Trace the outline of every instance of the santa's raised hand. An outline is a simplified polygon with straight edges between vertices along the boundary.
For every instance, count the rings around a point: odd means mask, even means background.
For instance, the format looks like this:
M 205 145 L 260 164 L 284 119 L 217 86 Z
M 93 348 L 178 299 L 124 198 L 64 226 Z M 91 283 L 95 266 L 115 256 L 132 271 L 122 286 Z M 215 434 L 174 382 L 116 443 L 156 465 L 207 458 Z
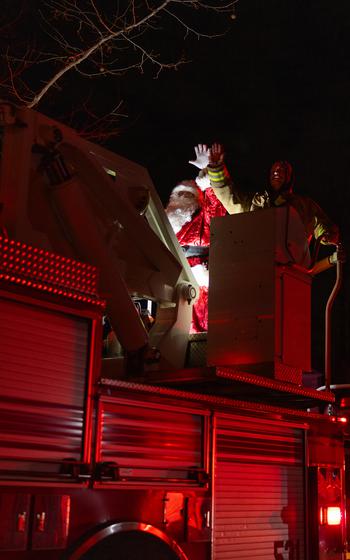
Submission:
M 200 169 L 203 169 L 207 167 L 209 163 L 209 158 L 210 150 L 206 144 L 198 144 L 198 145 L 194 147 L 196 157 L 197 158 L 193 160 L 189 160 L 189 163 L 195 166 Z

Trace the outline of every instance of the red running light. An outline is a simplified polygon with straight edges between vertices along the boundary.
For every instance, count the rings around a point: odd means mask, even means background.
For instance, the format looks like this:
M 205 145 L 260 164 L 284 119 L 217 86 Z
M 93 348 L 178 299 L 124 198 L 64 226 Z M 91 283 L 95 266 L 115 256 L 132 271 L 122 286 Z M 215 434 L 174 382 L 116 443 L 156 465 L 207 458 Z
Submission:
M 330 506 L 326 507 L 321 507 L 320 510 L 320 525 L 338 526 L 341 524 L 342 516 L 341 508 L 338 506 Z
M 104 308 L 106 303 L 98 296 L 98 271 L 93 265 L 82 263 L 71 258 L 60 256 L 43 249 L 32 247 L 20 242 L 16 242 L 0 235 L 0 280 L 21 285 L 70 298 Z

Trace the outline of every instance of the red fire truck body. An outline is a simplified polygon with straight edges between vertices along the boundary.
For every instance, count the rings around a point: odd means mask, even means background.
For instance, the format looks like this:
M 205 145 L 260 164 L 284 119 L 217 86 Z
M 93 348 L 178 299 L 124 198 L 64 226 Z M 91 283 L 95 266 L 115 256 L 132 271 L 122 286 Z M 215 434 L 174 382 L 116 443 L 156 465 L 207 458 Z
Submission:
M 213 225 L 208 337 L 188 335 L 196 283 L 164 214 L 149 177 L 143 168 L 79 138 L 73 131 L 31 111 L 17 111 L 3 105 L 1 115 L 3 130 L 0 188 L 1 219 L 0 254 L 0 560 L 146 559 L 183 560 L 342 560 L 346 558 L 345 443 L 345 417 L 324 412 L 336 399 L 331 391 L 318 391 L 302 384 L 301 371 L 307 360 L 309 321 L 301 313 L 296 300 L 308 303 L 310 284 L 305 273 L 283 261 L 280 233 L 286 218 L 283 213 L 261 213 L 260 226 L 268 235 L 255 252 L 256 239 L 243 236 L 251 215 L 223 218 Z M 251 320 L 230 311 L 241 289 L 234 264 L 239 262 L 242 286 L 250 292 Z M 156 306 L 154 325 L 147 331 L 138 313 L 143 300 Z M 102 358 L 102 320 L 107 314 L 117 335 L 112 352 L 110 332 Z M 151 195 L 146 214 L 140 216 L 138 203 L 147 190 Z M 288 216 L 288 228 L 297 230 L 293 216 Z M 202 358 L 207 344 L 207 364 Z

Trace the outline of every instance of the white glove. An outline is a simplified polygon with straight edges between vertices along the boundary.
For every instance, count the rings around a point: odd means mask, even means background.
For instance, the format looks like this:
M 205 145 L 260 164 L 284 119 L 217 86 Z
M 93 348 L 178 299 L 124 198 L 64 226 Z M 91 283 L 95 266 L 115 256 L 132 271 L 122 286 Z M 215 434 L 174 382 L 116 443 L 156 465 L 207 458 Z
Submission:
M 196 158 L 195 160 L 189 160 L 189 163 L 195 166 L 200 169 L 203 169 L 207 167 L 209 163 L 209 159 L 210 149 L 204 144 L 197 144 L 199 145 L 194 147 Z
M 211 187 L 210 179 L 206 169 L 205 170 L 201 170 L 195 180 L 199 188 L 204 192 L 206 189 Z

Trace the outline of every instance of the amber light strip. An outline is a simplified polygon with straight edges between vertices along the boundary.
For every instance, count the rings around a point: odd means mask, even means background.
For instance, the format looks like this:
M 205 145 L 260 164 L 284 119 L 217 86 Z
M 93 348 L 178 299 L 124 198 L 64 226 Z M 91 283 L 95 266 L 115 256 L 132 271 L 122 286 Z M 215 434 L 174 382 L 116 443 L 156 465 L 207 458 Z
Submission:
M 96 305 L 104 307 L 105 302 L 99 298 L 97 291 L 98 281 L 98 274 L 97 267 L 58 255 L 46 250 L 32 247 L 23 243 L 0 236 L 0 279 L 11 283 L 36 289 L 49 293 L 70 298 L 77 301 Z

